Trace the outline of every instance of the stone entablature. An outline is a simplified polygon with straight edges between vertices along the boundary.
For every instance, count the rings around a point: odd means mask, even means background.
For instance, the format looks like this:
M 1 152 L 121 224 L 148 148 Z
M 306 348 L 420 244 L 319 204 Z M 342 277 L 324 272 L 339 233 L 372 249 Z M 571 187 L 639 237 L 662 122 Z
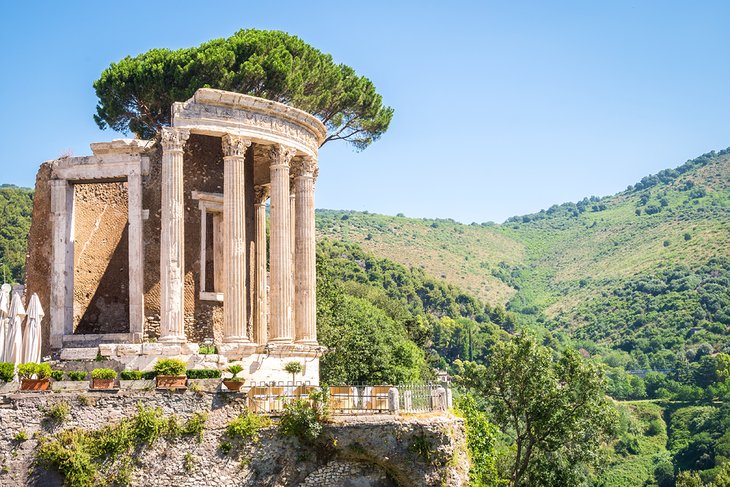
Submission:
M 152 207 L 159 222 L 159 284 L 159 338 L 166 355 L 176 347 L 191 345 L 186 334 L 190 279 L 190 249 L 185 246 L 201 246 L 194 268 L 195 300 L 222 304 L 222 335 L 216 344 L 226 358 L 259 362 L 277 348 L 292 350 L 284 355 L 303 358 L 322 355 L 316 339 L 316 281 L 314 211 L 314 183 L 318 173 L 317 152 L 326 135 L 326 127 L 314 116 L 283 104 L 245 95 L 201 88 L 189 101 L 173 104 L 171 126 L 162 128 L 159 141 L 121 140 L 91 144 L 93 156 L 64 158 L 51 162 L 50 185 L 52 232 L 52 273 L 50 281 L 50 344 L 52 349 L 109 344 L 140 344 L 147 333 L 144 297 L 151 290 L 147 277 L 150 263 L 144 247 L 153 226 L 145 224 Z M 74 327 L 74 189 L 77 184 L 117 182 L 127 183 L 128 219 L 124 233 L 128 247 L 128 282 L 119 290 L 129 289 L 129 333 L 76 334 Z M 189 187 L 202 176 L 187 173 L 190 136 L 219 141 L 221 162 L 202 167 L 204 171 L 216 166 L 214 178 L 222 183 L 213 194 L 210 187 Z M 199 239 L 195 243 L 186 238 L 186 226 L 192 212 L 199 213 Z M 266 202 L 270 201 L 270 244 L 267 240 Z M 151 170 L 151 157 L 162 151 Z M 138 355 L 156 355 L 140 348 Z M 257 380 L 254 369 L 249 379 Z
M 255 142 L 269 143 L 276 142 L 291 146 L 308 155 L 316 157 L 318 149 L 326 137 L 326 128 L 317 118 L 308 113 L 281 103 L 247 95 L 206 88 L 201 88 L 187 102 L 175 102 L 172 107 L 172 126 L 180 128 L 189 129 L 196 133 L 220 136 L 224 134 L 233 134 L 248 138 Z

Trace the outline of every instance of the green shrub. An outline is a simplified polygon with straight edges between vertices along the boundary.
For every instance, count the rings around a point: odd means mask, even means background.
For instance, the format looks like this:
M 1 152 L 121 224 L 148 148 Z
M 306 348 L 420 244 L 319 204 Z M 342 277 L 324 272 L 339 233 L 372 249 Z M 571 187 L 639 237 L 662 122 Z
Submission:
M 37 364 L 36 372 L 35 372 L 38 379 L 46 379 L 50 377 L 52 371 L 51 367 L 49 363 L 40 363 L 42 364 Z
M 47 418 L 55 422 L 60 423 L 64 422 L 68 417 L 70 413 L 70 405 L 65 401 L 61 401 L 45 409 L 45 414 Z
M 137 415 L 132 419 L 132 428 L 134 435 L 139 441 L 150 444 L 154 443 L 159 437 L 166 433 L 168 426 L 168 421 L 163 416 L 162 408 L 146 408 L 141 403 L 137 405 L 138 411 Z
M 182 434 L 183 428 L 179 422 L 178 417 L 173 413 L 167 420 L 166 428 L 164 432 L 164 436 L 169 439 L 173 439 L 177 438 Z
M 0 362 L 0 380 L 6 382 L 10 382 L 13 380 L 15 373 L 15 364 L 8 362 Z
M 258 442 L 260 437 L 259 432 L 261 429 L 270 425 L 271 421 L 268 417 L 256 415 L 248 410 L 245 414 L 241 414 L 227 425 L 226 432 L 227 437 L 233 440 L 246 439 L 250 439 L 254 442 Z
M 493 481 L 498 478 L 497 467 L 497 449 L 499 429 L 489 421 L 487 413 L 479 408 L 474 395 L 466 394 L 457 398 L 455 402 L 455 413 L 465 418 L 465 429 L 468 449 L 471 459 L 471 464 L 469 473 L 470 483 L 473 487 L 484 487 L 494 485 Z
M 213 379 L 221 377 L 221 371 L 214 369 L 191 369 L 186 372 L 187 377 L 191 379 Z
M 63 380 L 64 375 L 64 371 L 62 370 L 54 370 L 51 372 L 51 376 L 55 381 L 59 381 Z
M 74 429 L 62 431 L 50 439 L 46 438 L 41 439 L 37 453 L 38 462 L 55 466 L 65 479 L 64 485 L 73 486 L 87 486 L 94 485 L 97 474 L 97 467 L 92 461 L 92 457 L 89 451 L 91 442 L 88 434 L 82 430 Z
M 35 363 L 25 363 L 18 366 L 18 373 L 19 377 L 24 378 L 30 379 L 35 375 L 39 379 L 43 379 L 47 378 L 51 376 L 51 369 L 50 364 L 46 363 L 39 364 Z
M 660 434 L 665 430 L 663 422 L 659 419 L 654 419 L 650 421 L 650 422 L 647 428 L 646 433 L 647 436 L 655 436 Z
M 294 436 L 298 438 L 303 442 L 310 443 L 317 439 L 322 432 L 323 426 L 317 413 L 306 400 L 298 399 L 285 405 L 285 409 L 283 415 L 281 416 L 278 428 L 281 433 L 288 436 Z
M 33 377 L 37 372 L 38 364 L 34 363 L 23 363 L 18 366 L 18 376 L 21 378 L 25 378 L 29 379 Z
M 185 375 L 186 369 L 186 363 L 179 359 L 159 359 L 153 368 L 157 375 L 172 376 L 181 376 Z
M 67 372 L 67 374 L 68 378 L 72 381 L 83 381 L 87 380 L 87 375 L 89 374 L 85 371 L 71 371 Z
M 640 453 L 640 446 L 638 440 L 635 436 L 631 435 L 629 436 L 625 436 L 619 439 L 614 446 L 615 453 L 625 456 L 630 455 L 636 455 Z
M 19 442 L 23 442 L 28 440 L 29 436 L 27 432 L 23 430 L 19 430 L 13 438 L 14 441 Z
M 415 436 L 409 446 L 409 450 L 420 458 L 425 462 L 429 462 L 435 450 L 434 446 L 430 440 L 426 436 L 422 432 L 419 436 Z
M 91 375 L 92 379 L 116 379 L 117 373 L 115 370 L 107 368 L 96 368 L 92 370 Z
M 143 379 L 143 372 L 139 371 L 131 370 L 125 370 L 120 373 L 120 378 L 123 380 L 139 380 Z
M 157 372 L 153 370 L 154 371 L 147 371 L 142 373 L 142 379 L 147 380 L 154 380 L 158 374 Z
M 202 440 L 202 437 L 206 421 L 207 421 L 207 414 L 198 412 L 195 412 L 187 421 L 182 431 L 186 435 L 195 436 L 199 444 Z
M 94 431 L 86 431 L 79 429 L 68 429 L 51 436 L 40 438 L 35 460 L 41 464 L 55 467 L 64 477 L 64 485 L 83 487 L 95 485 L 129 485 L 131 481 L 131 469 L 134 463 L 133 456 L 139 453 L 145 444 L 149 445 L 162 435 L 172 438 L 181 434 L 200 435 L 206 418 L 204 414 L 194 414 L 182 428 L 175 416 L 164 417 L 160 408 L 146 408 L 139 403 L 137 414 L 132 418 L 124 419 L 119 423 L 109 425 Z
M 186 472 L 192 472 L 194 469 L 194 459 L 193 455 L 189 452 L 185 453 L 184 458 L 183 465 Z
M 199 347 L 199 354 L 205 355 L 208 354 L 216 354 L 217 352 L 215 345 L 211 344 L 210 345 L 202 344 Z

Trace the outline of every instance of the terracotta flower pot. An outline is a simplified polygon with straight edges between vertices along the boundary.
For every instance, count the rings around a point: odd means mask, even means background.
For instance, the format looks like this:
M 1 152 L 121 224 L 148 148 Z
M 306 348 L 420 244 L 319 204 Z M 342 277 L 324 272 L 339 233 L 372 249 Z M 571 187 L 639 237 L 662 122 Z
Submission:
M 228 390 L 232 391 L 236 391 L 236 392 L 240 390 L 244 384 L 244 381 L 238 380 L 223 380 L 223 383 Z
M 156 378 L 156 385 L 158 389 L 185 389 L 186 387 L 187 378 L 185 375 L 179 376 L 172 376 L 158 375 Z
M 93 378 L 91 385 L 91 389 L 114 389 L 114 385 L 115 379 L 99 379 Z
M 21 381 L 21 385 L 20 389 L 27 391 L 43 391 L 48 390 L 50 383 L 50 379 L 31 379 L 23 378 Z

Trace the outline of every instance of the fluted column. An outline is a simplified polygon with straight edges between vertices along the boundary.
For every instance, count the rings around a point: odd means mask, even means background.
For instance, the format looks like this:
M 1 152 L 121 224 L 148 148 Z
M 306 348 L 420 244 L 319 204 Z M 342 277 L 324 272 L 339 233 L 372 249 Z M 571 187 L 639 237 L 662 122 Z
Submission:
M 271 187 L 270 215 L 271 221 L 270 248 L 270 322 L 269 342 L 291 342 L 293 338 L 292 321 L 292 305 L 290 284 L 291 276 L 291 228 L 289 186 L 289 164 L 295 153 L 295 149 L 278 144 L 271 147 L 271 163 L 270 167 Z
M 267 317 L 267 286 L 266 277 L 267 273 L 266 230 L 266 203 L 269 193 L 269 188 L 265 186 L 255 186 L 256 197 L 254 206 L 255 210 L 255 280 L 254 333 L 254 342 L 258 344 L 263 344 L 267 343 L 268 335 L 267 330 L 268 326 Z
M 308 344 L 317 344 L 316 315 L 316 269 L 314 183 L 317 171 L 316 159 L 306 157 L 292 165 L 292 170 L 294 178 L 296 218 L 295 233 L 295 314 L 296 320 L 295 339 L 297 343 Z
M 184 327 L 184 205 L 183 182 L 183 148 L 189 136 L 189 130 L 166 127 L 161 132 L 162 155 L 161 228 L 161 271 L 160 275 L 161 287 L 161 320 L 159 341 L 165 343 L 186 343 Z
M 246 240 L 245 229 L 246 225 L 245 214 L 245 154 L 252 142 L 243 137 L 227 134 L 222 137 L 224 168 L 224 239 L 223 246 L 225 271 L 224 292 L 224 343 L 243 343 L 250 342 L 247 331 L 246 300 Z
M 290 257 L 291 261 L 290 268 L 290 291 L 289 291 L 292 302 L 292 315 L 291 317 L 292 325 L 296 330 L 296 315 L 295 272 L 296 265 L 295 254 L 295 224 L 296 220 L 294 180 L 291 176 L 291 169 L 290 171 L 289 198 L 290 206 L 290 225 L 289 229 L 290 233 Z M 290 168 L 293 168 L 296 161 L 292 160 Z

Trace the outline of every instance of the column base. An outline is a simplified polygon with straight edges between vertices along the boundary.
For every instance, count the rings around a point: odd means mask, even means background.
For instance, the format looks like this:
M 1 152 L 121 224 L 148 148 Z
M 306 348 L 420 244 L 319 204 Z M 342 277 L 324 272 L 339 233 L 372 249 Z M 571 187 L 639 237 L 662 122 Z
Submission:
M 317 340 L 315 339 L 303 339 L 295 341 L 296 344 L 302 345 L 317 346 L 319 345 Z
M 170 336 L 160 337 L 158 340 L 159 343 L 168 344 L 182 344 L 187 342 L 187 339 L 185 335 L 168 335 Z
M 227 337 L 223 337 L 223 343 L 242 344 L 247 344 L 251 343 L 250 339 L 248 337 L 242 336 L 231 336 Z
M 293 339 L 289 337 L 282 337 L 278 338 L 270 338 L 267 343 L 268 344 L 291 344 L 293 343 Z

